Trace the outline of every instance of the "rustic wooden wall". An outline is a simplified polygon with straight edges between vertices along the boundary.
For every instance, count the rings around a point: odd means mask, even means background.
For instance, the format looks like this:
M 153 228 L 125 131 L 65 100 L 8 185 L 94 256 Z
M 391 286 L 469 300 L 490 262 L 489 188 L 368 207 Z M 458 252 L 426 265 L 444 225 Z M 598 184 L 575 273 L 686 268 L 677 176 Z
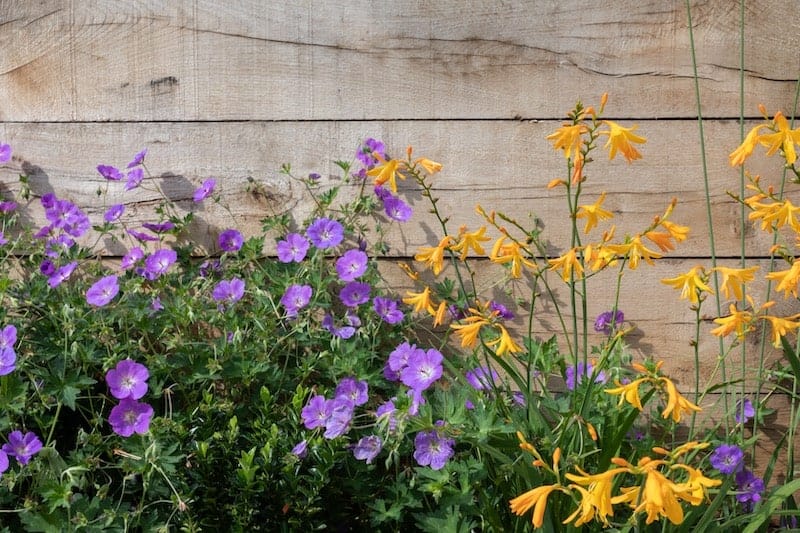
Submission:
M 608 190 L 606 206 L 615 212 L 619 231 L 637 231 L 675 195 L 681 201 L 673 218 L 694 228 L 691 238 L 657 268 L 641 268 L 631 276 L 621 301 L 627 317 L 637 323 L 636 349 L 664 358 L 675 375 L 687 383 L 692 373 L 692 312 L 660 279 L 710 261 L 689 32 L 685 2 L 656 0 L 591 3 L 577 0 L 445 0 L 433 2 L 364 0 L 216 1 L 0 0 L 0 139 L 14 146 L 13 163 L 0 171 L 3 193 L 12 196 L 18 191 L 17 173 L 29 173 L 35 194 L 54 191 L 83 205 L 96 220 L 103 214 L 94 191 L 105 181 L 93 170 L 98 163 L 123 165 L 141 148 L 148 147 L 148 169 L 180 205 L 188 206 L 192 190 L 206 177 L 215 176 L 238 225 L 255 233 L 264 214 L 289 210 L 300 219 L 311 208 L 297 187 L 278 173 L 281 163 L 290 162 L 297 173 L 337 174 L 331 160 L 352 154 L 360 138 L 380 137 L 398 152 L 408 145 L 445 165 L 435 184 L 443 210 L 452 213 L 452 228 L 480 223 L 472 212 L 476 202 L 521 218 L 535 211 L 553 244 L 565 241 L 564 201 L 544 184 L 564 173 L 563 158 L 544 139 L 579 98 L 593 103 L 607 90 L 611 95 L 606 116 L 637 125 L 649 140 L 638 163 L 600 161 L 592 171 L 586 197 Z M 739 3 L 729 0 L 691 1 L 705 127 L 717 254 L 730 264 L 739 256 L 743 230 L 752 261 L 764 264 L 770 239 L 739 224 L 739 208 L 725 192 L 739 188 L 739 171 L 727 167 L 727 155 L 739 141 Z M 757 103 L 791 114 L 799 65 L 800 34 L 795 18 L 786 15 L 784 1 L 746 1 L 744 108 L 749 119 L 758 119 Z M 390 255 L 408 259 L 420 245 L 433 242 L 437 228 L 412 184 L 403 187 L 417 209 L 416 223 L 393 229 Z M 209 205 L 200 215 L 196 235 L 210 245 L 231 219 L 223 209 Z M 138 221 L 152 217 L 153 197 L 143 192 L 110 194 L 109 202 L 125 202 Z M 703 374 L 709 374 L 716 361 L 717 341 L 703 334 Z M 592 314 L 606 309 L 613 296 L 605 284 L 597 283 L 603 296 L 591 301 Z M 250 178 L 263 185 L 271 197 L 247 193 Z M 536 328 L 542 336 L 552 328 L 552 317 L 544 314 Z M 777 175 L 775 164 L 760 162 L 766 178 Z M 388 265 L 386 275 L 405 283 Z

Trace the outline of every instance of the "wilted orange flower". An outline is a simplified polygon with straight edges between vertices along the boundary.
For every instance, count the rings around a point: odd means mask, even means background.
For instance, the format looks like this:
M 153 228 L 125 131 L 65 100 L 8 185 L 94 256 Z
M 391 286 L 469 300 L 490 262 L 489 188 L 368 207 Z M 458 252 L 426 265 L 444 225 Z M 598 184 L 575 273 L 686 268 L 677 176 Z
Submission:
M 424 168 L 429 174 L 434 174 L 440 171 L 443 166 L 439 163 L 423 157 L 415 159 L 414 164 L 418 164 Z
M 609 127 L 609 130 L 599 132 L 600 135 L 608 135 L 609 137 L 605 147 L 609 149 L 609 159 L 614 159 L 618 151 L 622 153 L 626 160 L 630 162 L 641 158 L 641 155 L 631 143 L 642 144 L 646 142 L 646 139 L 633 133 L 637 129 L 636 125 L 630 128 L 623 127 L 612 121 L 604 120 L 602 123 Z
M 587 220 L 584 232 L 588 234 L 591 229 L 596 226 L 599 220 L 604 220 L 613 218 L 613 213 L 604 209 L 601 207 L 607 194 L 604 191 L 599 197 L 594 204 L 588 205 L 580 205 L 576 214 L 576 218 L 586 218 Z

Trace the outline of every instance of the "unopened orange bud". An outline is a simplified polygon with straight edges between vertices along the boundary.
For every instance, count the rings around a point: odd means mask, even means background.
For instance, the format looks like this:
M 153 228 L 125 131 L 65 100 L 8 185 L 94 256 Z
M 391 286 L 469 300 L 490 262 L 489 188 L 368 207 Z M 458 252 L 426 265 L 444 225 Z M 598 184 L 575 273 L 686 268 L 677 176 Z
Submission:
M 567 183 L 563 180 L 558 178 L 552 180 L 548 183 L 547 188 L 550 189 L 554 188 L 560 185 L 564 185 Z
M 532 462 L 533 467 L 534 466 L 539 467 L 544 467 L 545 465 L 545 464 L 542 460 L 538 459 L 537 459 Z
M 588 422 L 586 423 L 587 427 L 587 430 L 589 434 L 591 439 L 596 442 L 598 439 L 598 435 L 596 430 L 592 424 Z
M 669 451 L 661 447 L 655 447 L 651 449 L 656 453 L 663 455 L 669 455 Z
M 767 111 L 765 106 L 761 103 L 758 104 L 758 109 L 762 116 L 766 118 L 767 118 Z
M 560 460 L 562 453 L 560 447 L 557 447 L 553 454 L 553 470 L 558 470 L 558 464 Z
M 600 112 L 602 113 L 605 106 L 608 100 L 608 93 L 604 92 L 601 97 L 600 100 Z
M 406 149 L 407 158 L 410 160 L 412 156 L 413 149 L 411 145 L 408 145 Z

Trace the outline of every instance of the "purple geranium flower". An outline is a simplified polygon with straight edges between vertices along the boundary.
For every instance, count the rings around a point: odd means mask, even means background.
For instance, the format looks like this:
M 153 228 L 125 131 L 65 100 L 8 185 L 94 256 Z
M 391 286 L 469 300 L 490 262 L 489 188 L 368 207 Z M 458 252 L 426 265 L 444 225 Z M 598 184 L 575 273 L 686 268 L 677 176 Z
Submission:
M 20 464 L 25 465 L 30 461 L 31 457 L 42 449 L 43 445 L 39 438 L 32 432 L 28 432 L 23 435 L 21 431 L 12 431 L 8 437 L 8 442 L 2 446 L 2 451 L 8 455 L 14 457 Z
M 341 243 L 344 237 L 344 230 L 342 225 L 337 221 L 326 218 L 318 218 L 308 228 L 306 232 L 306 236 L 317 249 L 325 249 L 334 247 Z
M 158 249 L 145 259 L 144 272 L 144 276 L 148 279 L 153 280 L 166 273 L 171 265 L 174 264 L 177 259 L 177 253 L 171 249 Z
M 382 441 L 380 437 L 376 435 L 370 435 L 361 438 L 357 443 L 353 449 L 354 458 L 361 460 L 365 460 L 366 464 L 370 464 L 375 459 L 382 449 Z
M 124 189 L 126 191 L 132 190 L 140 185 L 144 177 L 144 173 L 142 168 L 133 168 L 127 172 L 126 177 L 126 183 Z
M 285 308 L 288 317 L 292 317 L 297 316 L 298 311 L 307 305 L 310 301 L 312 294 L 312 287 L 308 285 L 299 285 L 296 284 L 289 286 L 283 296 L 281 297 L 280 302 Z
M 15 370 L 16 354 L 15 350 L 9 347 L 0 348 L 0 376 L 9 374 Z
M 336 262 L 335 267 L 341 281 L 353 281 L 363 275 L 367 268 L 368 256 L 363 251 L 356 249 L 351 249 L 344 253 Z
M 387 420 L 388 428 L 390 432 L 395 431 L 397 424 L 396 413 L 396 409 L 393 398 L 381 404 L 376 410 L 375 414 L 377 421 Z
M 17 330 L 15 326 L 10 324 L 3 328 L 0 332 L 0 349 L 13 349 L 14 345 L 17 340 Z
M 142 227 L 151 231 L 158 234 L 167 232 L 175 228 L 175 223 L 168 221 L 157 223 L 143 223 Z
M 212 178 L 210 178 L 205 180 L 199 188 L 194 191 L 193 198 L 194 202 L 198 203 L 210 196 L 213 192 L 216 184 L 216 181 Z
M 743 464 L 744 454 L 740 447 L 735 445 L 721 444 L 712 453 L 709 457 L 710 464 L 722 474 L 729 475 L 739 471 Z
M 232 304 L 240 300 L 244 294 L 245 282 L 238 278 L 234 278 L 229 281 L 225 280 L 220 281 L 215 287 L 212 292 L 212 296 L 214 300 L 221 303 Z
M 95 282 L 86 292 L 86 299 L 88 304 L 98 307 L 102 307 L 106 305 L 118 294 L 119 290 L 118 279 L 116 275 L 111 275 L 102 278 Z
M 68 279 L 78 264 L 77 262 L 72 262 L 57 269 L 56 272 L 49 276 L 48 283 L 51 288 L 55 288 L 56 287 Z
M 336 387 L 334 395 L 336 399 L 344 399 L 349 401 L 355 406 L 359 406 L 365 404 L 368 399 L 368 383 L 365 381 L 359 381 L 354 377 L 344 377 Z
M 16 202 L 12 201 L 0 201 L 0 213 L 9 213 L 13 211 L 17 208 L 18 204 Z
M 750 470 L 743 469 L 736 474 L 735 478 L 738 494 L 736 494 L 736 498 L 748 511 L 752 511 L 752 507 L 761 500 L 765 488 L 763 480 L 753 474 Z
M 306 457 L 307 453 L 307 444 L 308 446 L 307 440 L 304 439 L 297 444 L 292 448 L 291 453 L 297 457 L 297 458 L 302 459 Z
M 114 166 L 106 165 L 98 165 L 96 168 L 99 173 L 106 179 L 112 181 L 118 181 L 122 179 L 123 175 L 121 171 Z
M 44 259 L 40 264 L 39 270 L 41 274 L 49 277 L 56 272 L 56 265 L 49 259 Z
M 12 150 L 10 145 L 4 143 L 0 143 L 0 163 L 4 163 L 8 162 L 11 158 Z
M 139 247 L 134 247 L 129 250 L 123 257 L 121 261 L 120 265 L 123 270 L 129 269 L 144 258 L 144 251 Z
M 440 436 L 439 432 L 435 430 L 428 431 L 420 431 L 415 437 L 415 450 L 413 455 L 418 464 L 422 466 L 429 466 L 436 471 L 443 468 L 447 461 L 454 453 L 455 440 Z
M 442 354 L 438 350 L 430 349 L 426 351 L 420 350 L 415 350 L 409 357 L 407 365 L 401 372 L 400 376 L 402 383 L 411 388 L 418 391 L 424 391 L 437 380 L 442 376 L 443 370 L 442 364 L 443 358 Z
M 308 429 L 312 429 L 325 426 L 332 413 L 333 405 L 331 400 L 327 400 L 324 396 L 318 395 L 314 395 L 309 400 L 305 407 L 301 411 L 301 419 L 304 425 Z
M 9 461 L 8 456 L 4 451 L 0 450 L 0 475 L 8 470 L 9 465 Z
M 340 291 L 339 296 L 343 304 L 349 307 L 355 307 L 368 301 L 371 287 L 368 283 L 357 282 L 353 281 L 346 284 Z
M 111 223 L 115 222 L 120 219 L 120 218 L 124 212 L 125 208 L 123 204 L 114 204 L 105 212 L 104 217 L 104 221 Z
M 220 249 L 228 253 L 239 251 L 243 245 L 244 241 L 242 234 L 238 231 L 234 229 L 229 229 L 224 231 L 219 235 L 218 242 Z
M 136 153 L 132 160 L 128 163 L 127 168 L 132 168 L 143 163 L 147 152 L 147 148 L 143 148 L 140 152 Z
M 568 389 L 572 390 L 585 379 L 591 378 L 594 372 L 594 368 L 591 362 L 584 365 L 583 361 L 578 361 L 577 366 L 570 366 L 566 368 L 566 384 Z M 606 380 L 606 376 L 604 372 L 600 371 L 595 378 L 595 383 L 604 383 Z
M 135 433 L 142 434 L 147 433 L 154 410 L 149 404 L 129 398 L 120 401 L 111 411 L 109 415 L 109 422 L 114 432 L 123 437 L 128 437 Z
M 330 314 L 326 313 L 323 318 L 322 323 L 323 328 L 336 337 L 343 339 L 350 339 L 355 333 L 357 328 L 352 325 L 353 324 L 340 327 L 336 325 L 334 317 Z M 353 316 L 360 326 L 360 321 L 357 316 Z
M 384 202 L 384 210 L 387 217 L 398 222 L 407 222 L 413 215 L 413 210 L 409 205 L 399 198 L 393 196 L 385 201 Z
M 743 400 L 739 400 L 736 405 L 735 410 L 734 419 L 737 424 L 741 424 L 746 423 L 755 415 L 755 409 L 750 399 L 745 397 Z
M 476 390 L 485 390 L 491 388 L 493 383 L 494 383 L 499 379 L 499 375 L 493 370 L 490 371 L 488 367 L 482 366 L 466 372 L 465 377 L 467 382 Z
M 142 232 L 132 229 L 128 229 L 127 232 L 130 236 L 141 242 L 154 242 L 159 241 L 159 237 Z
M 283 263 L 296 262 L 301 262 L 305 257 L 310 246 L 310 244 L 306 238 L 297 233 L 291 233 L 286 235 L 285 239 L 277 242 L 276 248 L 278 260 Z
M 379 162 L 378 156 L 381 158 L 385 159 L 385 146 L 382 141 L 371 138 L 367 138 L 357 150 L 356 155 L 357 159 L 366 167 L 370 167 L 373 166 Z
M 407 366 L 412 355 L 416 353 L 423 353 L 423 350 L 419 349 L 416 345 L 404 342 L 399 345 L 389 354 L 388 363 L 388 367 L 395 372 L 400 372 Z
M 354 412 L 354 407 L 351 401 L 346 398 L 336 398 L 332 400 L 332 409 L 331 414 L 325 425 L 325 431 L 322 436 L 327 439 L 333 439 L 343 435 L 349 430 Z
M 147 381 L 149 377 L 149 372 L 146 366 L 129 359 L 119 361 L 115 368 L 109 370 L 106 374 L 106 381 L 110 389 L 111 395 L 120 400 L 128 398 L 135 400 L 142 398 L 146 393 L 148 388 Z
M 398 301 L 388 298 L 378 296 L 373 299 L 373 309 L 383 321 L 389 324 L 396 324 L 400 322 L 404 319 L 404 314 L 398 307 Z
M 624 320 L 624 314 L 620 309 L 615 311 L 607 311 L 600 314 L 596 319 L 594 326 L 595 331 L 607 334 L 611 334 Z
M 489 311 L 496 312 L 498 316 L 506 320 L 513 320 L 515 316 L 513 312 L 509 311 L 507 307 L 495 301 L 491 301 L 489 304 Z

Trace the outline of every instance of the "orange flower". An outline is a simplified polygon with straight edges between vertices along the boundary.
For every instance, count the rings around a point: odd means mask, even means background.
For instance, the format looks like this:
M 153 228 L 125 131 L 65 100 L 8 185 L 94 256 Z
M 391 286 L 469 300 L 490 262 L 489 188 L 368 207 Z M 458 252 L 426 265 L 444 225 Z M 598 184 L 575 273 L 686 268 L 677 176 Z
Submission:
M 575 279 L 582 279 L 584 270 L 581 263 L 577 257 L 577 248 L 572 248 L 564 254 L 557 258 L 553 259 L 548 259 L 549 266 L 548 270 L 554 271 L 560 269 L 563 281 L 569 283 L 573 278 L 573 274 Z
M 480 242 L 485 242 L 491 240 L 490 237 L 485 236 L 486 227 L 484 226 L 473 232 L 466 232 L 466 226 L 462 226 L 459 233 L 458 242 L 450 247 L 451 251 L 461 252 L 460 258 L 463 262 L 466 258 L 470 248 L 477 254 L 485 256 L 485 252 Z
M 440 171 L 443 166 L 439 163 L 423 157 L 414 160 L 414 165 L 418 164 L 424 168 L 429 174 L 434 174 Z
M 514 342 L 506 328 L 499 324 L 495 324 L 494 327 L 500 330 L 500 336 L 497 338 L 487 342 L 486 344 L 490 346 L 498 345 L 495 351 L 497 356 L 501 356 L 507 353 L 518 353 L 524 350 Z
M 777 112 L 773 119 L 773 127 L 777 130 L 773 133 L 760 135 L 758 139 L 761 144 L 769 147 L 766 154 L 769 156 L 773 155 L 779 148 L 783 151 L 786 162 L 790 165 L 794 164 L 797 157 L 794 145 L 800 143 L 800 128 L 791 130 L 788 122 L 781 112 Z
M 455 330 L 455 334 L 461 339 L 461 347 L 474 347 L 477 342 L 480 331 L 482 327 L 489 324 L 489 320 L 482 316 L 475 313 L 474 315 L 464 318 L 461 324 L 451 324 L 450 327 Z
M 506 236 L 501 236 L 495 243 L 489 257 L 491 261 L 500 264 L 511 263 L 511 277 L 516 278 L 521 277 L 521 270 L 523 265 L 533 268 L 537 266 L 522 255 L 523 248 L 517 243 L 513 241 L 505 243 Z
M 710 334 L 720 337 L 724 337 L 735 331 L 737 336 L 740 340 L 745 336 L 747 332 L 753 329 L 751 325 L 752 315 L 749 311 L 737 311 L 735 303 L 730 305 L 730 315 L 725 317 L 721 317 L 714 319 L 715 323 L 720 324 L 720 326 L 711 330 Z
M 602 208 L 601 206 L 606 196 L 604 191 L 593 205 L 580 205 L 576 214 L 576 218 L 586 218 L 587 220 L 584 232 L 588 234 L 591 229 L 596 226 L 599 220 L 604 220 L 613 218 L 614 214 Z
M 674 422 L 679 423 L 683 413 L 689 413 L 693 411 L 698 412 L 702 410 L 700 407 L 692 403 L 681 395 L 674 383 L 669 378 L 661 377 L 657 380 L 663 385 L 666 390 L 667 398 L 667 404 L 662 413 L 663 418 L 667 418 L 671 416 Z
M 721 289 L 726 298 L 730 298 L 732 293 L 736 300 L 743 300 L 743 285 L 748 282 L 754 280 L 754 274 L 759 268 L 758 266 L 746 268 L 735 268 L 716 266 L 713 270 L 721 274 L 722 278 Z
M 587 126 L 580 124 L 571 125 L 565 124 L 560 127 L 553 133 L 547 136 L 546 139 L 552 141 L 555 149 L 562 149 L 566 158 L 570 158 L 577 159 L 583 142 L 582 134 L 589 132 Z
M 784 318 L 768 315 L 763 316 L 760 318 L 767 320 L 771 325 L 773 340 L 773 346 L 779 348 L 781 344 L 781 337 L 785 337 L 792 330 L 796 330 L 800 328 L 800 324 L 797 320 L 800 316 L 800 314 Z
M 729 155 L 729 162 L 731 166 L 741 166 L 747 158 L 751 155 L 755 147 L 759 143 L 760 131 L 767 126 L 763 124 L 752 128 L 740 146 Z
M 419 252 L 415 255 L 415 260 L 421 262 L 426 263 L 431 269 L 434 275 L 438 275 L 441 271 L 443 267 L 444 253 L 445 249 L 451 245 L 453 237 L 445 236 L 436 247 L 422 247 Z
M 687 299 L 694 305 L 698 305 L 700 295 L 704 292 L 714 295 L 714 291 L 706 284 L 707 278 L 703 267 L 696 266 L 686 273 L 673 278 L 666 279 L 662 279 L 661 282 L 681 290 L 680 298 Z
M 641 259 L 644 259 L 648 264 L 653 265 L 654 263 L 653 259 L 657 259 L 662 257 L 660 254 L 645 247 L 641 241 L 641 236 L 637 235 L 627 243 L 616 245 L 607 245 L 610 250 L 619 255 L 628 258 L 630 269 L 635 270 L 639 265 Z
M 631 143 L 642 144 L 646 142 L 646 139 L 633 133 L 639 126 L 634 126 L 630 128 L 625 128 L 614 122 L 606 120 L 602 122 L 609 127 L 609 131 L 600 131 L 599 135 L 608 135 L 609 137 L 605 147 L 609 149 L 609 159 L 614 159 L 618 151 L 622 153 L 625 158 L 629 163 L 633 161 L 641 158 L 641 155 Z
M 424 310 L 430 314 L 434 314 L 435 312 L 430 298 L 431 294 L 430 287 L 426 287 L 422 292 L 418 293 L 407 291 L 406 296 L 402 300 L 405 304 L 413 306 L 415 312 L 420 312 Z
M 795 259 L 790 268 L 786 270 L 770 272 L 765 277 L 772 281 L 778 281 L 778 284 L 775 290 L 784 292 L 784 298 L 788 298 L 791 293 L 796 299 L 798 296 L 798 284 L 800 281 L 800 260 Z
M 393 193 L 397 193 L 397 189 L 396 178 L 399 177 L 405 180 L 405 176 L 399 172 L 400 161 L 392 159 L 388 161 L 383 161 L 382 163 L 367 171 L 367 175 L 375 178 L 374 184 L 378 186 L 382 185 L 388 181 L 390 188 Z M 374 152 L 373 153 L 377 157 L 381 157 Z

